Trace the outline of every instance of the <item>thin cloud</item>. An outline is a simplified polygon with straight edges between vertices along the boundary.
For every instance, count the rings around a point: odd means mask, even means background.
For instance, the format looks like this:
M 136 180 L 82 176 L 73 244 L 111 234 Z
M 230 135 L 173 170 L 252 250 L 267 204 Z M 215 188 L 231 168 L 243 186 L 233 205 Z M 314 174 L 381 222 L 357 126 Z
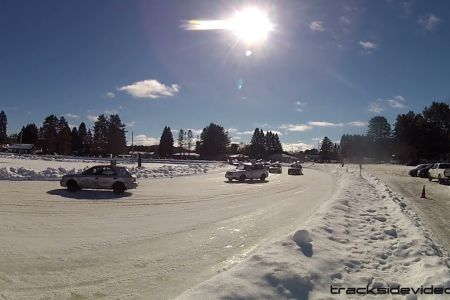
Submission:
M 112 109 L 107 109 L 103 112 L 108 115 L 113 115 L 118 114 L 118 110 Z
M 81 116 L 75 114 L 67 113 L 64 115 L 66 118 L 77 119 Z
M 136 123 L 135 121 L 131 121 L 124 124 L 128 127 L 134 127 Z
M 155 99 L 165 97 L 172 97 L 179 92 L 180 88 L 179 84 L 166 85 L 162 83 L 155 79 L 149 79 L 147 80 L 139 81 L 126 86 L 122 86 L 117 90 L 126 92 L 135 98 L 148 99 Z
M 430 13 L 426 15 L 419 18 L 419 24 L 426 30 L 430 32 L 434 31 L 438 25 L 442 22 L 442 21 L 443 20 L 433 14 Z
M 324 121 L 312 121 L 307 123 L 309 124 L 309 125 L 317 127 L 341 127 L 345 124 L 341 123 L 335 123 Z
M 347 125 L 355 127 L 364 127 L 368 125 L 368 123 L 363 121 L 351 121 L 353 122 L 348 122 Z
M 269 131 L 273 133 L 274 134 L 278 134 L 276 135 L 281 136 L 284 134 L 282 132 L 275 130 L 268 130 L 265 132 Z
M 241 132 L 236 132 L 237 135 L 251 135 L 255 132 L 253 131 L 239 131 Z
M 383 108 L 381 103 L 377 102 L 372 102 L 369 104 L 369 108 L 368 111 L 371 112 L 376 113 L 380 113 L 384 111 L 385 109 Z
M 307 103 L 305 102 L 300 101 L 296 101 L 295 103 L 295 107 L 297 111 L 302 112 L 303 112 L 305 107 L 306 107 Z
M 186 130 L 186 132 L 190 130 L 191 130 L 194 135 L 200 135 L 203 131 L 203 129 L 194 129 L 190 128 Z
M 343 16 L 342 15 L 339 19 L 340 24 L 345 25 L 350 25 L 351 23 L 351 22 L 347 17 Z
M 144 134 L 140 134 L 135 136 L 134 137 L 133 145 L 142 145 L 146 146 L 155 145 L 159 144 L 159 139 L 152 137 L 148 137 Z M 128 141 L 127 144 L 130 145 L 131 145 L 131 141 Z
M 304 143 L 301 141 L 296 142 L 298 143 L 282 143 L 283 150 L 286 151 L 295 151 L 295 152 L 308 150 L 309 149 L 313 149 L 314 147 L 314 146 L 310 144 Z
M 279 127 L 281 129 L 285 129 L 292 132 L 303 132 L 309 130 L 311 130 L 313 127 L 309 125 L 303 124 L 284 124 Z
M 115 98 L 115 93 L 111 92 L 107 92 L 105 95 L 107 96 L 105 97 L 111 98 Z
M 405 103 L 406 101 L 404 97 L 400 96 L 395 96 L 391 99 L 386 100 L 386 101 L 391 107 L 396 108 L 404 108 L 406 107 Z
M 229 128 L 226 130 L 230 133 L 238 132 L 238 129 L 234 128 Z
M 406 100 L 403 96 L 397 95 L 399 96 L 393 96 L 392 98 L 388 99 L 378 99 L 374 102 L 369 103 L 369 107 L 368 111 L 370 112 L 377 113 L 377 114 L 382 112 L 390 108 L 399 109 L 401 109 L 407 107 L 406 104 Z
M 87 119 L 93 122 L 97 121 L 98 116 L 96 115 L 89 115 L 88 114 Z
M 325 30 L 324 25 L 323 27 L 323 22 L 319 21 L 313 21 L 309 24 L 309 28 L 313 31 L 324 32 Z
M 255 122 L 254 125 L 254 126 L 258 128 L 262 128 L 269 127 L 269 124 L 265 123 L 259 123 Z
M 377 49 L 377 44 L 374 43 L 369 41 L 360 41 L 359 44 L 363 49 L 366 53 L 370 53 L 375 50 Z

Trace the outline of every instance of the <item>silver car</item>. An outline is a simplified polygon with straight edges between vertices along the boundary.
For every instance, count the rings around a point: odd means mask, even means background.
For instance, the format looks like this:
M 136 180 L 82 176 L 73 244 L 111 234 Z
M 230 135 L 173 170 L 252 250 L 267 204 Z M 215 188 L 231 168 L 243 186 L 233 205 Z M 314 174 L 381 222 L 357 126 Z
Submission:
M 112 189 L 116 193 L 122 193 L 128 189 L 135 189 L 137 186 L 136 177 L 130 173 L 128 168 L 110 165 L 101 165 L 92 167 L 84 171 L 80 174 L 64 175 L 60 181 L 60 185 L 67 188 L 70 191 L 74 192 L 83 188 L 94 189 Z

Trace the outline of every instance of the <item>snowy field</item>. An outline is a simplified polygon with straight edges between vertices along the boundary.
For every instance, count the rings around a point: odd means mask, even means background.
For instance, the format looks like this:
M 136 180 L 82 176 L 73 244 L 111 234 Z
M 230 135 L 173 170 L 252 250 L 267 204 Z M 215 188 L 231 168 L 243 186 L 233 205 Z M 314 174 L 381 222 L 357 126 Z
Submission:
M 304 170 L 305 176 L 288 176 L 285 167 L 282 174 L 271 174 L 266 182 L 228 183 L 224 177 L 225 168 L 204 163 L 209 169 L 194 176 L 174 176 L 157 180 L 141 180 L 138 189 L 118 196 L 109 191 L 84 191 L 71 193 L 59 187 L 58 182 L 33 180 L 22 181 L 6 180 L 0 182 L 0 299 L 167 299 L 177 297 L 181 299 L 360 299 L 362 296 L 332 295 L 329 288 L 395 288 L 399 286 L 413 288 L 427 287 L 450 288 L 449 261 L 447 253 L 416 209 L 413 200 L 385 184 L 385 180 L 380 174 L 402 172 L 398 166 L 387 166 L 382 171 L 365 165 L 361 179 L 356 166 L 308 165 Z M 40 172 L 49 168 L 84 168 L 89 162 L 63 161 L 22 161 L 24 167 Z M 423 296 L 369 295 L 363 299 L 429 299 Z M 1 167 L 10 168 L 19 163 L 19 159 L 0 157 Z
M 111 159 L 98 159 L 88 158 L 82 159 L 78 158 L 58 157 L 22 156 L 0 154 L 0 180 L 59 180 L 64 174 L 72 174 L 81 172 L 86 168 L 100 164 L 109 164 Z M 190 161 L 192 162 L 180 161 L 171 161 L 155 160 L 155 162 L 144 162 L 143 167 L 138 168 L 136 163 L 132 163 L 126 160 L 122 161 L 118 160 L 118 165 L 122 165 L 128 167 L 131 172 L 136 175 L 138 179 L 175 177 L 182 176 L 206 173 L 217 168 L 225 166 L 223 164 L 217 163 Z

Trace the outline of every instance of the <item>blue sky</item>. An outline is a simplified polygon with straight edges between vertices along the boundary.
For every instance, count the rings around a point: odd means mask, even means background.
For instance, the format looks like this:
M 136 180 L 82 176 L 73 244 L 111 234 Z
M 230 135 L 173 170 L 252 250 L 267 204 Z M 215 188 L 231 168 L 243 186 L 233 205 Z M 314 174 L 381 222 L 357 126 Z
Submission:
M 102 113 L 118 113 L 127 125 L 129 140 L 133 131 L 137 143 L 149 144 L 158 140 L 165 124 L 174 129 L 194 129 L 196 133 L 212 121 L 229 129 L 233 141 L 248 141 L 255 127 L 279 132 L 286 150 L 303 149 L 317 145 L 317 139 L 327 136 L 336 142 L 345 133 L 365 133 L 367 120 L 376 115 L 385 115 L 392 124 L 397 114 L 412 110 L 419 112 L 434 100 L 448 102 L 450 96 L 448 80 L 450 76 L 450 1 L 299 1 L 115 1 L 0 1 L 0 108 L 6 111 L 9 122 L 8 133 L 18 132 L 22 125 L 33 122 L 40 126 L 48 114 L 64 115 L 70 124 L 77 125 L 83 121 L 89 126 L 93 125 L 92 119 Z M 249 47 L 230 32 L 222 30 L 188 31 L 181 25 L 188 19 L 227 19 L 236 11 L 247 7 L 257 7 L 268 15 L 275 27 L 263 43 Z

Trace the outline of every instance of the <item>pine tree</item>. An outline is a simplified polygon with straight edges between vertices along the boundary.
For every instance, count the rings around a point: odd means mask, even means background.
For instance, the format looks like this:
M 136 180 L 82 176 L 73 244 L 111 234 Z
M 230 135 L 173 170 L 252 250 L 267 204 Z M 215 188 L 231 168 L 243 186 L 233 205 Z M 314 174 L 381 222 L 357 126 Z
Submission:
M 281 154 L 283 151 L 282 145 L 279 139 L 279 137 L 277 133 L 276 133 L 274 137 L 274 153 L 277 154 Z
M 165 126 L 162 133 L 158 150 L 159 156 L 162 158 L 168 158 L 172 156 L 173 152 L 173 147 L 174 141 L 172 133 L 170 128 L 171 127 Z
M 230 142 L 230 138 L 228 134 L 222 126 L 212 123 L 204 128 L 200 136 L 199 150 L 199 154 L 203 157 L 208 158 L 215 158 L 226 153 Z
M 125 126 L 122 122 L 118 114 L 110 115 L 108 126 L 108 145 L 109 153 L 115 155 L 124 154 L 127 148 L 126 145 Z
M 22 141 L 22 143 L 27 144 L 32 144 L 36 145 L 38 143 L 39 131 L 37 127 L 34 123 L 30 124 L 27 124 L 24 128 L 23 126 L 20 134 Z
M 391 136 L 391 127 L 387 120 L 384 116 L 375 116 L 369 120 L 368 130 L 367 135 L 369 138 L 375 141 L 383 138 L 387 138 Z
M 43 152 L 47 154 L 54 154 L 57 152 L 58 148 L 58 134 L 57 129 L 59 120 L 58 119 L 55 115 L 51 115 L 47 117 L 46 117 L 43 123 L 42 130 L 42 144 Z
M 186 136 L 186 142 L 188 153 L 190 153 L 192 148 L 193 142 L 193 134 L 192 130 L 189 129 Z
M 81 122 L 78 128 L 78 135 L 79 143 L 81 143 L 77 145 L 80 147 L 78 149 L 80 155 L 85 155 L 89 154 L 89 145 L 87 145 L 87 140 L 86 142 L 87 135 L 87 131 L 86 126 L 84 122 Z
M 70 127 L 69 127 L 67 122 L 64 117 L 60 117 L 59 121 L 57 123 L 57 132 L 58 136 L 57 151 L 60 154 L 66 155 L 71 154 L 72 150 L 72 145 L 71 140 L 72 140 Z
M 252 137 L 250 144 L 250 151 L 251 155 L 250 156 L 254 158 L 259 159 L 266 157 L 267 154 L 266 149 L 266 139 L 264 133 L 262 129 L 256 128 Z
M 333 143 L 331 141 L 328 137 L 324 137 L 324 139 L 323 139 L 320 151 L 320 156 L 321 154 L 322 159 L 326 160 L 330 160 L 332 156 L 333 147 Z
M 0 144 L 3 144 L 7 143 L 8 138 L 7 133 L 7 117 L 4 111 L 2 110 L 0 113 Z
M 94 132 L 93 137 L 92 148 L 91 150 L 94 154 L 99 155 L 103 155 L 107 154 L 108 148 L 108 144 L 109 136 L 108 132 L 109 126 L 108 121 L 105 116 L 104 114 L 98 116 L 97 120 L 94 125 Z
M 93 145 L 93 136 L 91 131 L 90 128 L 87 132 L 87 133 L 83 140 L 83 153 L 86 154 L 92 154 L 93 150 L 92 150 L 94 146 Z
M 76 155 L 80 155 L 80 154 L 82 150 L 82 140 L 79 135 L 76 127 L 74 127 L 71 132 L 71 136 L 72 150 Z
M 183 129 L 180 129 L 178 133 L 178 147 L 180 152 L 183 153 L 183 149 L 185 145 L 185 133 Z

